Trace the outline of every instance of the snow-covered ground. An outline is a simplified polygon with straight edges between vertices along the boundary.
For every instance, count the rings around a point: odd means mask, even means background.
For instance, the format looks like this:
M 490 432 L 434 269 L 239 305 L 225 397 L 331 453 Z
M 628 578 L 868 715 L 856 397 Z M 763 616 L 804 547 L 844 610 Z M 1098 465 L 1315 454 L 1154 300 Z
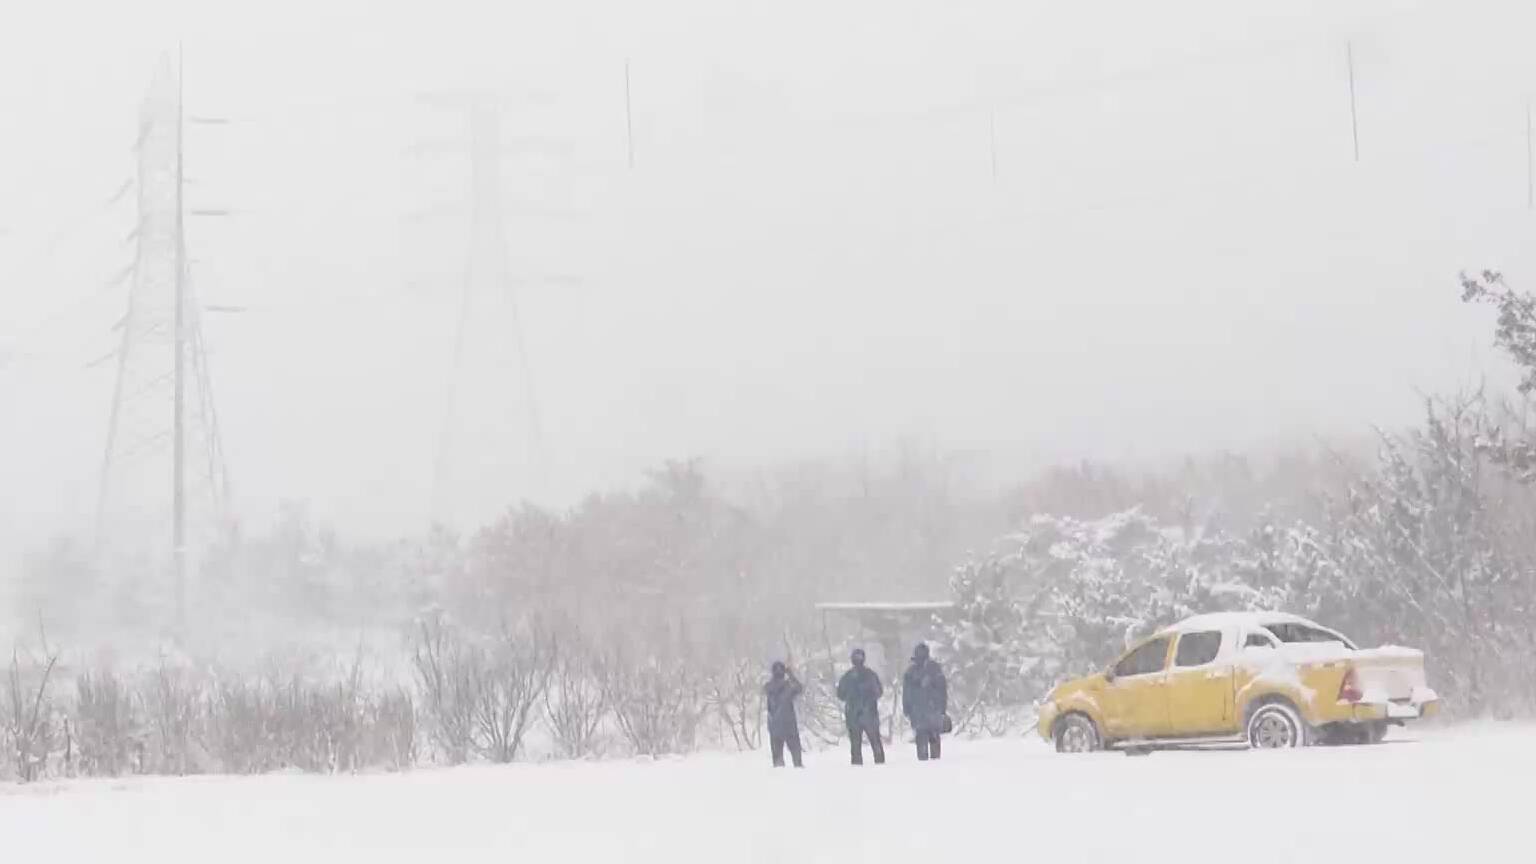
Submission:
M 1195 862 L 1435 862 L 1536 860 L 1531 787 L 1536 774 L 1536 727 L 1501 725 L 1438 730 L 1397 730 L 1382 746 L 1278 752 L 1201 752 L 1059 757 L 1036 740 L 948 741 L 943 762 L 919 765 L 906 745 L 893 749 L 890 765 L 852 770 L 841 751 L 815 751 L 806 770 L 770 771 L 766 753 L 706 755 L 686 759 L 481 767 L 356 777 L 288 776 L 87 781 L 0 788 L 0 854 L 7 860 L 38 862 L 396 862 L 522 861 L 761 862 L 968 862 L 972 861 Z

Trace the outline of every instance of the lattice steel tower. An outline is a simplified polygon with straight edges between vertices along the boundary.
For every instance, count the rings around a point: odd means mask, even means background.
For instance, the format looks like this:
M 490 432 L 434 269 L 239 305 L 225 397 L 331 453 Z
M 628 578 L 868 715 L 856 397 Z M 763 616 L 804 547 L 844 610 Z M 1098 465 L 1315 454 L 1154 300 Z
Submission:
M 183 90 L 179 60 L 175 69 L 164 62 L 141 107 L 137 144 L 137 212 L 134 268 L 127 311 L 118 324 L 117 372 L 100 480 L 97 515 L 97 544 L 108 553 L 130 551 L 146 556 L 158 571 L 168 557 L 178 633 L 184 629 L 191 535 L 214 527 L 224 512 L 227 479 L 205 355 L 200 316 L 188 270 L 186 235 Z
M 544 139 L 503 135 L 501 107 L 483 94 L 452 93 L 435 96 L 432 103 L 454 111 L 462 119 L 465 135 L 450 148 L 468 156 L 468 233 L 450 378 L 434 467 L 433 517 L 445 525 L 459 525 L 487 519 L 540 485 L 544 477 L 544 441 L 535 383 L 508 248 L 502 198 L 502 158 L 506 153 L 551 147 Z

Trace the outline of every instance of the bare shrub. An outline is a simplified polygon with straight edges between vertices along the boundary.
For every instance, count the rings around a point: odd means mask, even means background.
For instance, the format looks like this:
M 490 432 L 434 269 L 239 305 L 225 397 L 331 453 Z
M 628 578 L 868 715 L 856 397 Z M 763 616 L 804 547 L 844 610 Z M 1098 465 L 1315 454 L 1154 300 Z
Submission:
M 836 697 L 836 687 L 839 675 L 831 647 L 813 647 L 813 640 L 785 637 L 786 661 L 796 672 L 803 685 L 803 691 L 796 705 L 803 740 L 808 739 L 829 745 L 837 743 L 847 736 L 842 702 Z
M 378 695 L 370 700 L 366 710 L 368 721 L 367 752 L 371 754 L 368 764 L 388 766 L 396 770 L 405 770 L 414 766 L 420 757 L 415 707 L 411 694 L 404 688 Z
M 207 715 L 207 744 L 211 754 L 227 773 L 262 773 L 279 767 L 280 736 L 276 726 L 276 709 L 273 696 L 261 683 L 226 675 L 214 683 L 208 696 Z
M 295 675 L 283 685 L 274 684 L 274 723 L 277 733 L 281 766 L 311 773 L 334 773 L 340 770 L 353 770 L 356 766 L 356 726 L 353 703 L 344 685 L 326 686 L 312 684 Z
M 1035 714 L 1033 706 L 1010 704 L 990 704 L 983 699 L 978 699 L 967 706 L 955 721 L 955 734 L 973 737 L 1001 737 L 1026 731 L 1032 727 Z
M 449 764 L 462 764 L 468 759 L 473 743 L 477 677 L 472 668 L 477 661 L 473 651 L 439 618 L 421 621 L 414 645 L 413 666 L 422 709 L 427 719 L 429 736 L 441 758 Z
M 151 732 L 145 763 L 147 772 L 176 775 L 201 773 L 204 761 L 199 758 L 201 751 L 194 734 L 200 714 L 203 691 L 186 669 L 174 667 L 163 656 L 160 662 L 144 683 L 140 698 L 144 706 Z
M 131 689 L 118 676 L 107 670 L 83 673 L 76 681 L 76 699 L 74 707 L 74 727 L 77 744 L 77 755 L 74 763 L 79 773 L 89 776 L 117 776 L 125 772 L 140 770 L 139 757 L 142 751 L 144 717 Z
M 760 748 L 764 711 L 763 683 L 757 670 L 758 664 L 748 659 L 738 659 L 726 668 L 718 671 L 709 678 L 705 688 L 706 702 L 740 750 Z
M 415 642 L 413 664 L 422 706 L 428 718 L 430 732 L 438 751 L 449 764 L 461 764 L 473 754 L 502 764 L 516 758 L 533 717 L 532 713 L 548 686 L 558 658 L 555 641 L 538 628 L 505 629 L 490 646 L 476 644 L 439 619 L 421 622 Z
M 617 724 L 636 753 L 654 756 L 669 753 L 684 753 L 693 750 L 702 713 L 699 691 L 688 665 L 673 658 L 652 656 L 635 662 L 616 652 L 612 652 L 604 662 L 601 680 Z
M 16 776 L 22 783 L 39 779 L 45 771 L 52 744 L 51 702 L 49 689 L 52 675 L 58 660 L 58 654 L 48 652 L 45 645 L 42 661 L 23 661 L 19 649 L 14 648 L 7 672 L 5 724 Z
M 532 710 L 547 688 L 558 655 L 554 641 L 535 626 L 522 631 L 504 630 L 496 644 L 486 651 L 480 652 L 471 667 L 475 676 L 473 713 L 476 750 L 487 759 L 499 763 L 511 762 L 516 757 L 529 726 Z
M 296 712 L 306 723 L 298 727 L 303 730 L 296 743 L 302 758 L 297 764 L 305 769 L 333 772 L 353 772 L 386 766 L 398 769 L 410 767 L 416 759 L 414 703 L 405 691 L 376 693 L 369 690 L 364 677 L 362 655 L 360 650 L 346 679 L 332 686 L 311 688 L 305 696 L 303 709 Z
M 354 772 L 379 767 L 406 768 L 415 763 L 417 753 L 414 706 L 409 695 L 403 691 L 374 693 L 366 689 L 360 659 L 341 683 L 314 682 L 297 673 L 283 674 L 274 670 L 258 680 L 231 675 L 221 676 L 208 694 L 206 734 L 212 753 L 224 770 L 234 773 L 261 773 L 289 768 L 311 773 Z
M 314 696 L 316 712 L 322 723 L 326 744 L 328 769 L 333 772 L 354 772 L 372 767 L 374 757 L 367 747 L 371 695 L 364 690 L 362 657 L 360 651 L 346 680 Z
M 561 753 L 568 758 L 583 758 L 596 752 L 598 732 L 609 711 L 608 694 L 600 679 L 600 665 L 593 650 L 578 633 L 574 633 L 563 642 L 553 667 L 551 680 L 543 695 L 544 717 Z

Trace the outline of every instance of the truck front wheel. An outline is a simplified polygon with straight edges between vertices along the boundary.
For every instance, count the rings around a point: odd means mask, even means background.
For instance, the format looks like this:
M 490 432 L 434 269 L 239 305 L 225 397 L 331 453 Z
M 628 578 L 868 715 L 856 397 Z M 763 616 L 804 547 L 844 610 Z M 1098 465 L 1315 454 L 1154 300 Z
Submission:
M 1098 751 L 1102 748 L 1102 740 L 1095 724 L 1087 717 L 1081 714 L 1068 714 L 1057 721 L 1054 732 L 1056 751 L 1062 753 L 1077 753 Z

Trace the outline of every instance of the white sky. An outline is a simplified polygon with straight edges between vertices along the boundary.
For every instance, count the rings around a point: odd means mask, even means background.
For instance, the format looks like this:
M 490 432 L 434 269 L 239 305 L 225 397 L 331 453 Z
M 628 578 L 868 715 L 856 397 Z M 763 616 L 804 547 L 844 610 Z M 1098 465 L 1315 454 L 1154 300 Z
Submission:
M 453 138 L 456 119 L 418 96 L 471 85 L 504 101 L 506 130 L 565 141 L 566 155 L 507 156 L 500 192 L 545 432 L 543 471 L 530 469 L 517 371 L 487 352 L 464 384 L 505 446 L 502 467 L 475 473 L 486 454 L 463 454 L 460 513 L 527 495 L 558 503 L 633 479 L 663 458 L 698 455 L 729 469 L 918 440 L 991 454 L 1009 465 L 1085 457 L 1152 458 L 1218 447 L 1247 448 L 1413 420 L 1421 393 L 1462 386 L 1497 368 L 1485 315 L 1459 306 L 1453 277 L 1460 268 L 1503 267 L 1516 279 L 1531 270 L 1524 100 L 1536 86 L 1531 3 L 1392 0 L 777 3 L 583 1 L 538 4 L 230 3 L 35 3 L 6 11 L 0 56 L 0 543 L 81 525 L 93 508 L 113 367 L 81 368 L 114 348 L 109 329 L 126 305 L 126 287 L 101 289 L 131 258 L 132 199 L 105 203 L 132 171 L 137 107 L 164 52 L 184 42 L 188 111 L 237 121 L 188 131 L 191 207 L 232 207 L 238 215 L 189 229 L 200 299 L 250 307 L 244 316 L 211 318 L 206 332 L 239 513 L 264 521 L 282 498 L 302 499 L 349 531 L 410 531 L 428 520 L 466 243 L 463 158 L 408 155 L 411 146 Z M 1354 44 L 1362 158 L 1353 162 L 1344 45 Z M 624 60 L 632 67 L 635 167 L 626 165 Z M 492 305 L 480 333 L 507 332 Z

